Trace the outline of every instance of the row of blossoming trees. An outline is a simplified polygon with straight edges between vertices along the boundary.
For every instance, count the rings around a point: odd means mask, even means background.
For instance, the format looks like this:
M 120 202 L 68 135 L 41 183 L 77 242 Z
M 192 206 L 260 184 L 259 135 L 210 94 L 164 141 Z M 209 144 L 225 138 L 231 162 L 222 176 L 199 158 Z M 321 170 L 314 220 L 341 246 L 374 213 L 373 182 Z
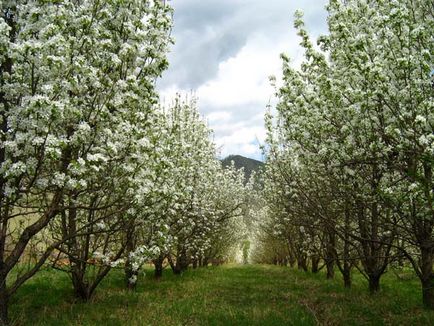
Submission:
M 421 281 L 424 305 L 434 309 L 434 106 L 433 97 L 434 41 L 434 9 L 432 1 L 422 0 L 362 0 L 331 0 L 328 6 L 329 35 L 318 38 L 318 47 L 313 45 L 306 31 L 300 14 L 296 15 L 295 25 L 304 51 L 304 60 L 299 69 L 293 69 L 288 58 L 283 56 L 283 83 L 277 93 L 279 101 L 274 114 L 270 113 L 267 118 L 268 140 L 266 173 L 264 179 L 264 198 L 266 202 L 260 212 L 261 228 L 256 240 L 255 260 L 279 264 L 298 264 L 299 268 L 315 272 L 324 267 L 329 278 L 333 277 L 335 268 L 342 273 L 345 286 L 351 287 L 351 271 L 357 269 L 367 278 L 371 292 L 379 291 L 381 276 L 393 265 L 411 265 Z
M 82 299 L 89 299 L 102 279 L 115 267 L 124 268 L 128 287 L 135 288 L 139 271 L 145 263 L 153 262 L 156 276 L 161 276 L 163 268 L 169 263 L 175 273 L 180 273 L 189 266 L 207 265 L 210 261 L 224 259 L 236 240 L 244 195 L 244 177 L 233 168 L 222 169 L 207 127 L 198 114 L 194 100 L 177 98 L 169 108 L 160 107 L 154 83 L 167 66 L 166 53 L 170 43 L 171 11 L 162 1 L 151 0 L 93 1 L 24 1 L 0 1 L 0 281 L 0 324 L 8 323 L 8 303 L 15 292 L 43 266 L 49 264 L 70 273 L 75 294 Z

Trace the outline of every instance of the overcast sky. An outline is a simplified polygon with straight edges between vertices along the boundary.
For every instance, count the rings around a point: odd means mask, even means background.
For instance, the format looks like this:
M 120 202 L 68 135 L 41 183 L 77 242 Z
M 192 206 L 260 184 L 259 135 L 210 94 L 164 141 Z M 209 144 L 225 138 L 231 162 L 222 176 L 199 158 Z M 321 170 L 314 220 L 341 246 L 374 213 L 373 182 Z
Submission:
M 296 67 L 300 63 L 302 54 L 297 36 L 293 27 L 294 12 L 299 8 L 304 11 L 307 30 L 314 37 L 327 32 L 325 4 L 328 0 L 170 0 L 170 4 L 175 9 L 173 35 L 175 42 L 169 55 L 170 68 L 164 74 L 158 85 L 164 101 L 169 102 L 176 92 L 187 93 L 194 91 L 198 99 L 199 110 L 209 123 L 214 132 L 215 141 L 221 152 L 222 158 L 232 153 L 258 159 L 262 158 L 259 144 L 264 142 L 265 132 L 263 119 L 266 107 L 272 98 L 274 91 L 269 82 L 269 75 L 280 76 L 281 62 L 279 55 L 283 52 L 288 54 Z

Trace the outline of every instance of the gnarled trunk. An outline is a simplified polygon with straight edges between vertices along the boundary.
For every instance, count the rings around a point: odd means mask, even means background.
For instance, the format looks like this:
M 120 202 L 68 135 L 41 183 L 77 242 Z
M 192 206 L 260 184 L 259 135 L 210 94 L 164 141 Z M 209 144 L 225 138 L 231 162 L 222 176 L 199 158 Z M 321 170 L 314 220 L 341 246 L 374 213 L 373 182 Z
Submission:
M 326 261 L 326 267 L 327 273 L 326 275 L 327 279 L 333 279 L 335 274 L 334 271 L 334 261 L 330 259 Z
M 292 268 L 294 267 L 296 263 L 296 259 L 294 255 L 292 254 L 290 254 L 289 257 L 289 259 L 288 259 L 290 267 Z
M 154 277 L 158 279 L 162 277 L 163 273 L 163 266 L 164 256 L 159 256 L 158 258 L 153 261 L 155 269 L 154 272 Z
M 137 286 L 138 271 L 134 271 L 130 268 L 126 268 L 125 272 L 126 286 L 128 290 L 135 290 Z
M 182 253 L 177 259 L 177 263 L 178 267 L 177 268 L 182 272 L 188 269 L 189 262 L 188 261 L 187 257 L 185 253 Z
M 318 256 L 314 256 L 312 257 L 311 258 L 311 269 L 312 273 L 318 273 L 319 269 L 319 265 L 320 259 Z
M 173 260 L 171 256 L 168 257 L 170 266 L 174 274 L 178 275 L 182 272 L 177 261 L 175 263 Z
M 430 248 L 425 248 L 427 249 L 422 249 L 421 254 L 421 277 L 422 291 L 423 303 L 425 307 L 430 309 L 434 309 L 434 274 L 433 270 L 434 260 L 434 251 Z
M 422 282 L 422 289 L 423 303 L 426 308 L 434 310 L 434 275 L 431 276 L 431 277 L 423 281 Z
M 137 283 L 138 271 L 133 269 L 132 265 L 133 261 L 132 263 L 130 256 L 130 253 L 134 252 L 135 248 L 135 230 L 134 225 L 132 222 L 128 227 L 128 229 L 126 233 L 126 242 L 125 244 L 127 253 L 128 253 L 126 262 L 125 267 L 125 282 L 127 289 L 131 290 L 135 290 Z
M 307 263 L 307 259 L 304 257 L 299 257 L 297 260 L 297 265 L 299 270 L 309 271 L 308 270 Z
M 350 270 L 344 270 L 343 274 L 342 272 L 344 283 L 344 287 L 347 288 L 351 288 L 352 282 L 351 278 L 351 274 Z
M 88 301 L 90 299 L 91 295 L 90 291 L 89 290 L 89 284 L 85 281 L 84 277 L 85 271 L 78 269 L 73 268 L 71 271 L 72 280 L 74 291 L 75 296 L 80 299 L 84 301 Z
M 343 276 L 344 284 L 344 288 L 351 288 L 352 283 L 351 276 L 352 263 L 350 259 L 350 238 L 349 234 L 351 229 L 351 213 L 349 209 L 349 204 L 347 200 L 345 203 L 345 229 L 346 231 L 344 237 L 343 263 L 339 266 L 339 261 L 337 261 L 338 266 L 341 270 Z
M 8 313 L 8 303 L 9 299 L 7 295 L 6 289 L 6 285 L 7 284 L 3 283 L 0 286 L 0 325 L 7 325 L 9 324 Z
M 380 279 L 381 275 L 373 274 L 369 274 L 371 275 L 368 275 L 369 286 L 369 290 L 372 295 L 380 290 Z
M 325 261 L 327 273 L 327 279 L 333 279 L 335 275 L 334 269 L 335 261 L 336 243 L 336 239 L 335 232 L 329 228 L 327 230 L 327 237 L 326 254 Z

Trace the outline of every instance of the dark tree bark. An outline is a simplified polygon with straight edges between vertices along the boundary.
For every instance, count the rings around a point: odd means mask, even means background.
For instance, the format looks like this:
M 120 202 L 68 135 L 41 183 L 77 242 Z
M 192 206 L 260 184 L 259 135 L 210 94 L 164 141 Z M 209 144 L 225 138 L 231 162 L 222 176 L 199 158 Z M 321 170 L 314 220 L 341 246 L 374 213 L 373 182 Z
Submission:
M 425 307 L 430 309 L 434 309 L 434 274 L 433 270 L 434 258 L 434 253 L 432 248 L 427 248 L 421 251 L 421 275 L 422 293 L 423 303 Z
M 303 270 L 307 272 L 308 270 L 307 261 L 306 257 L 298 257 L 297 261 L 297 265 L 299 270 Z
M 164 256 L 159 256 L 158 258 L 153 261 L 155 269 L 154 272 L 154 277 L 158 279 L 162 277 L 163 275 L 163 266 Z
M 0 325 L 7 325 L 9 324 L 8 313 L 8 306 L 9 298 L 7 294 L 6 284 L 2 283 L 1 285 L 0 283 Z
M 422 283 L 422 289 L 423 303 L 426 308 L 430 309 L 434 309 L 434 276 L 430 276 L 432 277 L 425 279 Z
M 344 272 L 342 273 L 344 282 L 344 287 L 347 288 L 351 288 L 352 284 L 351 273 L 349 269 L 344 269 Z
M 421 162 L 423 173 L 419 177 L 423 179 L 425 203 L 419 203 L 413 200 L 408 207 L 398 202 L 396 210 L 404 220 L 409 221 L 406 228 L 412 234 L 414 242 L 418 244 L 420 255 L 417 260 L 412 253 L 407 252 L 404 246 L 400 248 L 402 253 L 411 263 L 421 282 L 423 304 L 427 309 L 434 310 L 434 235 L 434 198 L 431 194 L 432 189 L 434 189 L 434 176 L 432 164 L 427 162 Z M 414 177 L 418 175 L 417 168 L 417 163 L 414 157 L 409 157 L 402 168 L 404 174 L 408 176 L 411 181 L 416 182 L 421 182 Z M 422 218 L 418 213 L 427 209 L 428 207 L 428 213 Z M 400 206 L 404 206 L 404 209 Z
M 294 268 L 296 263 L 296 259 L 294 255 L 292 254 L 290 254 L 289 257 L 289 264 L 291 268 Z
M 423 235 L 421 243 L 421 270 L 422 292 L 424 306 L 430 309 L 434 309 L 434 273 L 433 269 L 434 265 L 434 241 L 433 237 L 434 221 L 434 204 L 432 194 L 430 197 L 430 192 L 434 187 L 433 180 L 434 180 L 432 164 L 425 162 L 423 163 L 424 179 L 426 180 L 424 190 L 431 213 L 425 221 L 421 221 L 416 216 L 416 220 L 423 224 L 422 233 Z
M 334 261 L 332 260 L 327 260 L 326 265 L 326 271 L 327 271 L 326 275 L 327 279 L 333 279 L 335 274 L 334 271 Z
M 311 269 L 312 273 L 318 273 L 319 269 L 319 265 L 320 259 L 318 256 L 312 256 L 311 259 Z
M 125 282 L 127 289 L 132 291 L 136 289 L 137 284 L 136 280 L 135 282 L 130 281 L 136 279 L 137 281 L 138 273 L 137 271 L 133 271 L 130 265 L 126 265 L 125 270 Z
M 131 290 L 135 290 L 137 282 L 133 282 L 130 280 L 134 279 L 137 279 L 138 273 L 138 271 L 133 270 L 132 266 L 132 262 L 130 256 L 130 252 L 134 252 L 136 244 L 135 237 L 135 232 L 134 221 L 131 221 L 126 233 L 126 241 L 125 239 L 126 246 L 127 258 L 125 266 L 125 281 L 127 289 Z
M 80 270 L 82 269 L 76 268 L 71 271 L 71 274 L 75 297 L 80 299 L 84 301 L 88 301 L 90 299 L 91 295 L 89 292 L 89 284 L 85 281 L 84 276 L 85 271 Z
M 177 275 L 181 274 L 181 271 L 178 264 L 176 263 L 178 262 L 174 262 L 172 256 L 171 258 L 170 254 L 168 258 L 170 266 L 174 274 Z
M 325 258 L 326 270 L 327 271 L 326 275 L 327 279 L 333 279 L 335 275 L 334 269 L 335 263 L 336 241 L 335 231 L 328 227 L 326 231 L 327 233 L 326 237 L 327 239 Z
M 344 241 L 343 252 L 343 259 L 342 266 L 338 266 L 342 273 L 344 282 L 344 288 L 351 288 L 352 283 L 351 274 L 351 270 L 353 266 L 350 255 L 350 243 L 351 221 L 350 223 L 351 214 L 348 200 L 345 203 L 345 217 L 344 224 L 345 232 L 343 240 Z
M 362 264 L 364 272 L 368 279 L 370 293 L 374 293 L 380 291 L 380 279 L 387 267 L 391 258 L 390 255 L 394 236 L 387 238 L 380 238 L 379 233 L 380 227 L 384 227 L 383 220 L 387 214 L 386 208 L 382 207 L 376 199 L 374 198 L 370 204 L 367 204 L 358 197 L 355 202 L 355 206 L 360 236 L 359 242 L 360 244 L 360 260 Z M 371 189 L 373 196 L 378 190 L 378 186 L 382 176 L 378 168 L 375 164 L 372 168 Z
M 372 274 L 367 276 L 369 276 L 368 282 L 369 280 L 369 290 L 372 295 L 380 290 L 380 279 L 381 275 Z
M 177 267 L 176 267 L 180 272 L 181 273 L 188 269 L 189 262 L 187 256 L 186 252 L 184 250 L 177 258 L 176 263 Z

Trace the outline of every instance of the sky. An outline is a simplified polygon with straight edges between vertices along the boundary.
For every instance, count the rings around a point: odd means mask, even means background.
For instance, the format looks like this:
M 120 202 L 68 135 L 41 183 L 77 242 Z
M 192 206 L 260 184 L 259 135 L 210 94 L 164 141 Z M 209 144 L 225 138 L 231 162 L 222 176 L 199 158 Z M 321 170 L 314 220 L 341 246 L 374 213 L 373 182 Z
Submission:
M 169 103 L 176 93 L 194 93 L 198 100 L 199 111 L 207 121 L 214 134 L 214 140 L 222 158 L 233 153 L 256 159 L 263 159 L 259 145 L 265 142 L 264 115 L 268 104 L 273 102 L 274 88 L 270 85 L 269 76 L 275 76 L 279 79 L 281 75 L 281 65 L 280 54 L 286 52 L 295 68 L 300 65 L 303 53 L 299 45 L 300 41 L 293 26 L 294 12 L 299 9 L 303 11 L 307 30 L 313 38 L 327 33 L 326 13 L 325 6 L 328 0 L 172 0 L 168 2 L 174 9 L 174 25 L 172 33 L 175 42 L 168 56 L 170 65 L 158 85 L 163 102 Z

